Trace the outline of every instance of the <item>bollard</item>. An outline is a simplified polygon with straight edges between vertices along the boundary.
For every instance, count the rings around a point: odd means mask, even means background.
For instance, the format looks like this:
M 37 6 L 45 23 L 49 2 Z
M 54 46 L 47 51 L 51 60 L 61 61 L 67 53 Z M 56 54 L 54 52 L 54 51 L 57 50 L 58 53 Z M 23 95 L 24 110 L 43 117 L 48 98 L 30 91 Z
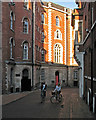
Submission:
M 89 88 L 88 92 L 89 90 L 89 107 L 91 104 L 91 89 Z
M 93 97 L 93 113 L 95 113 L 96 115 L 96 92 Z
M 87 98 L 87 103 L 89 106 L 89 91 L 88 89 Z

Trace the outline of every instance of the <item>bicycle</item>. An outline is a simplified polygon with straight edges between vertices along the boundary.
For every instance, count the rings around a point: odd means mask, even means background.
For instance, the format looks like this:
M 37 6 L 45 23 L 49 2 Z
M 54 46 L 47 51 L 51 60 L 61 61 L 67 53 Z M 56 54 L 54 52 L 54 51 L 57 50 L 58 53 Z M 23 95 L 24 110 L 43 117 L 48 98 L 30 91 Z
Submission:
M 62 94 L 57 92 L 56 90 L 56 92 L 52 91 L 51 93 L 52 95 L 50 99 L 51 103 L 54 103 L 52 104 L 57 103 L 63 102 L 62 101 Z
M 45 100 L 46 95 L 46 91 L 44 90 L 42 90 L 41 93 L 41 102 L 42 104 Z

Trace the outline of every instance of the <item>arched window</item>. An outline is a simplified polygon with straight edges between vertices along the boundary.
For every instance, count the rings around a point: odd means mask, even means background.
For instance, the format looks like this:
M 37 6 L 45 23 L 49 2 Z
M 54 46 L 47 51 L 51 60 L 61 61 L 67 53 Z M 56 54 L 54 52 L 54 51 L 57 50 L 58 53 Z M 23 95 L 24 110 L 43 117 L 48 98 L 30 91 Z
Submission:
M 27 69 L 24 69 L 22 72 L 22 78 L 28 78 L 29 74 Z
M 44 37 L 45 39 L 44 32 L 44 31 L 42 31 L 41 42 L 44 43 Z
M 10 15 L 10 29 L 13 29 L 13 12 L 11 12 Z
M 56 44 L 54 48 L 56 49 L 54 49 L 55 51 L 54 52 L 55 56 L 54 54 L 55 60 L 55 62 L 58 63 L 63 63 L 62 57 L 63 59 L 63 53 L 62 46 L 60 44 Z
M 45 62 L 45 51 L 43 49 L 41 52 L 41 61 L 44 62 Z
M 28 33 L 28 19 L 26 17 L 23 21 L 23 31 L 24 33 Z
M 56 16 L 56 26 L 59 26 L 59 18 L 60 17 Z
M 62 34 L 60 30 L 56 30 L 55 33 L 54 39 L 55 37 L 55 39 L 59 39 L 62 40 Z
M 23 44 L 23 58 L 24 60 L 28 60 L 28 44 L 29 43 L 25 42 Z
M 42 12 L 41 17 L 41 23 L 44 23 L 44 14 Z
M 14 58 L 13 57 L 13 48 L 15 45 L 14 40 L 11 36 L 10 41 L 10 59 Z

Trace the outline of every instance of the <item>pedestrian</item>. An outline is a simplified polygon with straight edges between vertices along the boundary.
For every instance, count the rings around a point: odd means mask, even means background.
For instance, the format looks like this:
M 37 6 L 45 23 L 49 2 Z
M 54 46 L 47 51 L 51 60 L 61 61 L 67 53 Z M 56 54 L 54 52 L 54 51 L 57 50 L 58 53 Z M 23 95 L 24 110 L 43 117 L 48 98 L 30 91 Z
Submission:
M 45 82 L 42 82 L 41 85 L 41 103 L 45 100 L 46 94 L 47 84 L 46 86 Z

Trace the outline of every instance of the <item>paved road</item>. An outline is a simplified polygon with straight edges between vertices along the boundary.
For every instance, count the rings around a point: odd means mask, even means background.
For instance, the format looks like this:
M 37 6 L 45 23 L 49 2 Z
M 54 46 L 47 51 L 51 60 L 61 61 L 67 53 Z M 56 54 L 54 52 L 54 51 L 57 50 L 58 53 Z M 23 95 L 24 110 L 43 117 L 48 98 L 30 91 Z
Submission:
M 65 88 L 67 89 L 62 89 L 63 97 L 63 102 L 59 104 L 54 104 L 50 103 L 51 90 L 49 89 L 48 88 L 47 95 L 45 103 L 40 103 L 40 90 L 35 91 L 32 93 L 31 93 L 25 97 L 16 101 L 3 106 L 2 110 L 3 116 L 3 118 L 94 118 L 94 114 L 90 112 L 88 107 L 83 100 L 79 98 L 78 93 L 78 89 L 76 88 Z

